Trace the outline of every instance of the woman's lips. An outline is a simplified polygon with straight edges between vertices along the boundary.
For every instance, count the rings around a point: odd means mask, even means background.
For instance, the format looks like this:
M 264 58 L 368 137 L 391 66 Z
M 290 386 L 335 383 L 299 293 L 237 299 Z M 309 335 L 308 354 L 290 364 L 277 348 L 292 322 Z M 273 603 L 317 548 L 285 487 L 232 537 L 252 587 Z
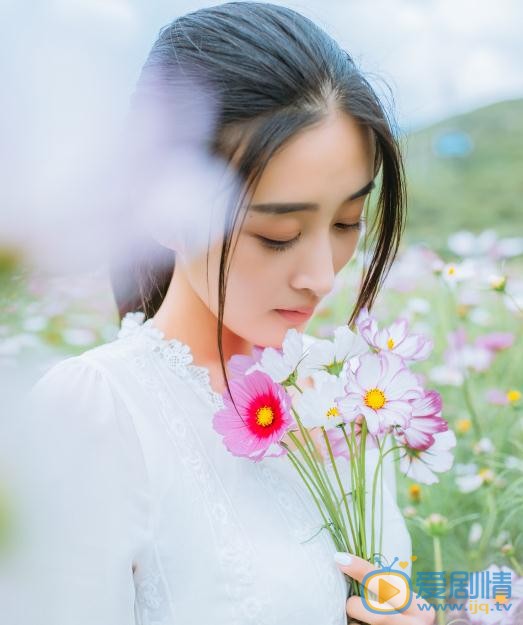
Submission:
M 285 309 L 275 309 L 280 315 L 289 321 L 294 322 L 301 323 L 307 320 L 313 315 L 314 309 L 287 310 Z

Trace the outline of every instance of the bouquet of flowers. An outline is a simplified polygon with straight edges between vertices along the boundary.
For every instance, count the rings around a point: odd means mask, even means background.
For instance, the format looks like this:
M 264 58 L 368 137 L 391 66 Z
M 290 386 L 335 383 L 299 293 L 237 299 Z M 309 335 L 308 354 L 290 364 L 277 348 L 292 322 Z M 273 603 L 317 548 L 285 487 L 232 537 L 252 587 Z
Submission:
M 293 328 L 287 332 L 281 349 L 255 347 L 251 356 L 235 355 L 229 361 L 231 395 L 226 391 L 223 397 L 225 407 L 214 414 L 213 427 L 222 436 L 225 446 L 232 454 L 260 462 L 265 456 L 286 456 L 299 474 L 315 503 L 338 551 L 347 551 L 372 562 L 382 552 L 382 520 L 379 526 L 379 548 L 375 519 L 378 488 L 383 492 L 382 460 L 393 451 L 398 451 L 401 471 L 419 482 L 432 483 L 439 481 L 436 474 L 450 469 L 453 459 L 449 451 L 457 442 L 441 413 L 441 396 L 435 391 L 423 389 L 423 378 L 410 370 L 409 363 L 426 359 L 432 351 L 432 341 L 423 335 L 409 333 L 408 322 L 402 318 L 381 331 L 376 320 L 364 308 L 357 317 L 355 333 L 346 326 L 335 328 L 333 339 L 319 339 L 306 348 L 303 335 Z M 345 489 L 336 460 L 342 457 L 346 459 L 350 468 L 350 490 Z M 372 448 L 377 449 L 377 464 L 371 481 L 366 473 L 366 452 Z M 348 580 L 348 594 L 361 594 L 359 583 Z M 366 519 L 370 516 L 371 536 L 367 536 Z M 369 510 L 365 495 L 370 490 L 372 503 Z M 306 386 L 301 379 L 309 379 Z

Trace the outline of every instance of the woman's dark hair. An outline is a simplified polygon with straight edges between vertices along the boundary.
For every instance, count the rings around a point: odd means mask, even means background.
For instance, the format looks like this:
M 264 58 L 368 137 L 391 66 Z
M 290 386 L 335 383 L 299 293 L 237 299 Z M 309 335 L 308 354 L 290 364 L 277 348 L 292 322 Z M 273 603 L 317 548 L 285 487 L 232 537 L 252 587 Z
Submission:
M 246 192 L 254 188 L 271 156 L 299 131 L 319 122 L 334 108 L 351 115 L 361 127 L 370 130 L 375 146 L 374 175 L 381 169 L 381 185 L 372 226 L 365 236 L 373 240 L 373 256 L 364 271 L 355 307 L 347 323 L 350 327 L 363 306 L 371 308 L 396 255 L 404 228 L 406 208 L 405 177 L 400 147 L 387 115 L 375 92 L 348 54 L 324 31 L 310 20 L 292 9 L 268 3 L 247 1 L 227 3 L 198 10 L 178 18 L 162 29 L 150 52 L 137 84 L 135 96 L 150 88 L 151 81 L 167 94 L 176 88 L 176 77 L 183 67 L 183 74 L 203 78 L 217 97 L 217 113 L 208 146 L 211 152 L 229 161 L 243 148 L 235 168 Z M 154 316 L 164 298 L 174 270 L 174 252 L 157 244 L 151 246 L 152 253 L 134 260 L 132 272 L 127 264 L 124 275 L 115 263 L 111 269 L 111 279 L 121 319 L 128 311 L 143 311 L 147 319 Z M 219 285 L 218 344 L 223 374 L 229 391 L 222 346 L 223 314 L 232 235 L 235 225 L 245 213 L 240 202 L 228 212 L 220 262 Z

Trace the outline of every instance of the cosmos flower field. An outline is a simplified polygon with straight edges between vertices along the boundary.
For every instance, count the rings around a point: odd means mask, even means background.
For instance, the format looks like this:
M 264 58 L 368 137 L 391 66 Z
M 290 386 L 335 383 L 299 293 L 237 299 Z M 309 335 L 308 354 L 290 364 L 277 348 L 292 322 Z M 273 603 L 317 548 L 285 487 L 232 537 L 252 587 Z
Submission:
M 522 594 L 523 560 L 522 514 L 523 510 L 523 238 L 500 238 L 491 229 L 477 235 L 462 230 L 449 237 L 446 249 L 437 253 L 422 243 L 403 247 L 385 282 L 372 312 L 382 325 L 389 325 L 399 318 L 407 319 L 410 331 L 423 333 L 435 342 L 431 357 L 412 366 L 428 385 L 442 394 L 443 415 L 457 438 L 452 469 L 439 475 L 437 484 L 420 484 L 397 471 L 397 496 L 413 540 L 413 576 L 419 571 L 512 571 L 512 599 L 515 609 Z M 22 268 L 6 254 L 1 257 L 3 314 L 0 320 L 0 369 L 5 380 L 18 380 L 6 395 L 7 405 L 16 398 L 16 389 L 32 381 L 56 361 L 115 338 L 119 324 L 104 268 L 81 276 L 57 278 Z M 307 327 L 307 333 L 323 338 L 349 317 L 364 259 L 360 252 L 338 276 L 335 287 Z M 8 551 L 13 530 L 8 480 L 0 474 L 0 546 Z M 515 617 L 491 614 L 467 615 L 472 623 L 516 623 Z M 23 369 L 24 381 L 16 379 Z

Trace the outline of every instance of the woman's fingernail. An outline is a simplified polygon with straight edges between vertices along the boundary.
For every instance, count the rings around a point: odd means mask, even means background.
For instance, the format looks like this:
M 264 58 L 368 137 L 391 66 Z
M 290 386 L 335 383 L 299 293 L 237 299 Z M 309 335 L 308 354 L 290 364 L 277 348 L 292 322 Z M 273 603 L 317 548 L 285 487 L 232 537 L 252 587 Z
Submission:
M 348 553 L 344 552 L 336 552 L 334 555 L 334 560 L 339 564 L 343 566 L 346 566 L 351 564 L 352 560 L 352 558 Z

